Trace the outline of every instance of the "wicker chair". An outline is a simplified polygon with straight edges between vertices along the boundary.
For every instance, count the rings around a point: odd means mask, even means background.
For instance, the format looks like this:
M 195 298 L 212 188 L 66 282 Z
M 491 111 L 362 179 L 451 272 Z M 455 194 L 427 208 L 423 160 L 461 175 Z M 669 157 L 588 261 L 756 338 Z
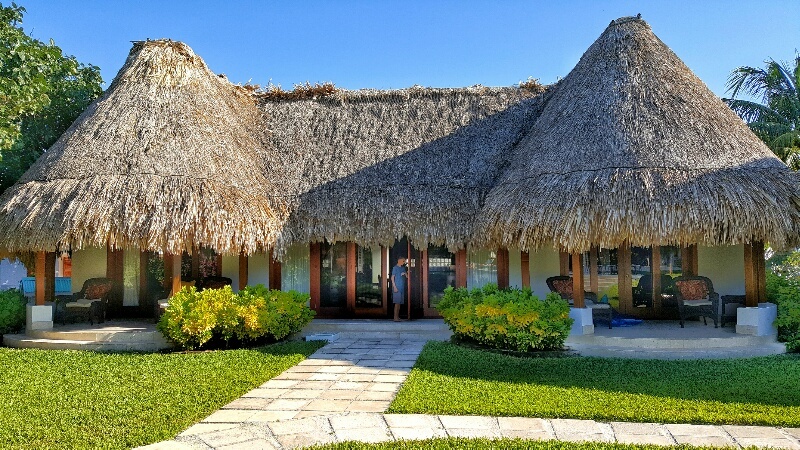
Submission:
M 228 286 L 232 286 L 232 279 L 227 277 L 217 276 L 210 276 L 201 279 L 196 285 L 198 291 L 201 291 L 205 289 L 219 289 Z
M 675 279 L 674 283 L 679 312 L 681 328 L 684 328 L 684 320 L 691 317 L 702 317 L 705 325 L 707 325 L 706 318 L 712 318 L 715 328 L 718 328 L 719 314 L 719 294 L 714 291 L 712 282 L 709 278 L 701 276 L 683 276 Z
M 551 291 L 559 294 L 563 300 L 567 300 L 570 305 L 574 305 L 573 292 L 573 282 L 572 277 L 566 276 L 555 276 L 547 278 L 546 282 L 548 287 Z M 605 316 L 605 320 L 607 320 L 609 329 L 612 329 L 613 309 L 608 303 L 596 303 L 597 299 L 596 293 L 584 291 L 585 307 L 592 309 L 593 319 L 595 314 Z
M 637 286 L 632 289 L 633 306 L 636 307 L 642 306 L 649 307 L 653 306 L 652 298 L 653 292 L 652 274 L 645 274 L 640 278 Z M 661 274 L 661 286 L 662 298 L 667 301 L 673 297 L 673 278 L 667 274 Z
M 56 314 L 61 320 L 61 324 L 66 323 L 67 319 L 74 321 L 78 318 L 86 318 L 91 324 L 98 323 L 104 323 L 108 306 L 109 300 L 114 288 L 114 281 L 108 278 L 92 278 L 85 281 L 82 288 L 79 292 L 73 294 L 71 298 L 68 297 L 66 302 L 58 302 L 56 308 Z

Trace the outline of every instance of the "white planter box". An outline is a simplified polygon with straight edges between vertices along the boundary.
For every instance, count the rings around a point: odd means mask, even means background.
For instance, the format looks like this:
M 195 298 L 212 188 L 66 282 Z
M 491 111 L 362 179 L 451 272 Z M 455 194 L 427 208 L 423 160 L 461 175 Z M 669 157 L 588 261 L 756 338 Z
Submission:
M 777 335 L 777 330 L 773 324 L 777 316 L 777 305 L 770 303 L 759 303 L 758 307 L 747 307 L 739 308 L 737 312 L 737 318 L 736 333 L 749 335 L 760 336 Z
M 26 331 L 31 330 L 53 329 L 53 305 L 29 305 L 26 306 Z
M 590 308 L 574 308 L 570 308 L 570 316 L 574 321 L 570 333 L 571 336 L 589 335 L 594 333 L 594 329 L 592 311 Z

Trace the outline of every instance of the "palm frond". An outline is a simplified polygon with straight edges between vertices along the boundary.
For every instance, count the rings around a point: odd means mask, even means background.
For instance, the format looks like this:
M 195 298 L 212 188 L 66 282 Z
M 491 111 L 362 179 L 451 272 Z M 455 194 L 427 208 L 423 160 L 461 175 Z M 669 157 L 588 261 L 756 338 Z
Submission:
M 778 112 L 766 105 L 751 101 L 735 99 L 722 99 L 728 104 L 730 108 L 738 114 L 744 121 L 749 123 L 754 122 L 761 122 L 765 121 L 774 122 L 784 122 L 787 120 Z

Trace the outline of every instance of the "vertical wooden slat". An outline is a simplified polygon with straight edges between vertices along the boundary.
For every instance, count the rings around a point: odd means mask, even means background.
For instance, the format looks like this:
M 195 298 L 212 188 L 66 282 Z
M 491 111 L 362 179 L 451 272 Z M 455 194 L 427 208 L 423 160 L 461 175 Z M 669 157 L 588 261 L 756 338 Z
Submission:
M 420 252 L 420 268 L 419 272 L 421 277 L 422 291 L 422 301 L 423 311 L 429 308 L 429 283 L 428 277 L 429 273 L 428 268 L 428 249 L 426 248 Z
M 199 269 L 200 263 L 200 248 L 197 246 L 193 246 L 191 256 L 191 277 L 195 282 L 199 282 L 200 273 Z
M 240 253 L 238 261 L 238 289 L 242 290 L 246 288 L 248 283 L 249 267 L 249 259 L 247 254 Z
M 456 261 L 456 288 L 467 288 L 467 258 L 466 249 L 460 249 L 455 253 Z
M 591 246 L 589 254 L 589 267 L 590 287 L 590 291 L 596 294 L 599 294 L 599 277 L 598 256 L 599 248 L 596 246 Z
M 45 302 L 51 302 L 55 300 L 55 272 L 57 256 L 55 252 L 46 252 L 45 259 L 46 257 L 45 266 Z
M 620 310 L 625 313 L 631 312 L 633 308 L 632 303 L 631 249 L 627 242 L 617 249 L 618 273 L 618 282 L 619 302 Z
M 165 252 L 163 254 L 163 261 L 164 273 L 163 288 L 166 293 L 167 291 L 168 297 L 171 292 L 172 285 L 173 267 L 173 261 L 175 256 L 169 253 Z
M 759 303 L 767 302 L 766 293 L 766 273 L 764 251 L 764 241 L 755 241 L 753 248 L 753 259 L 757 262 L 756 266 L 757 270 L 756 275 L 756 286 L 757 296 Z
M 171 295 L 174 295 L 181 290 L 181 271 L 182 259 L 181 255 L 173 255 L 172 260 L 172 284 Z
M 573 289 L 573 299 L 575 308 L 585 308 L 584 295 L 584 273 L 582 263 L 582 254 L 577 252 L 572 254 L 572 267 Z
M 216 254 L 215 257 L 215 267 L 214 274 L 217 276 L 222 276 L 222 255 L 220 254 Z
M 510 283 L 509 252 L 507 248 L 501 248 L 497 250 L 496 264 L 497 262 L 497 284 L 500 289 L 508 288 Z
M 758 306 L 759 299 L 758 290 L 758 283 L 757 279 L 758 273 L 757 262 L 753 244 L 748 243 L 744 245 L 744 265 L 745 287 L 745 306 L 750 307 L 754 307 Z
M 321 252 L 320 243 L 310 243 L 310 288 L 311 306 L 312 310 L 319 311 L 321 294 L 321 260 L 320 262 Z
M 381 246 L 381 274 L 380 278 L 381 284 L 382 302 L 384 314 L 387 314 L 388 310 L 388 264 L 389 252 L 388 248 Z
M 520 259 L 521 263 L 521 272 L 522 288 L 531 288 L 530 279 L 530 253 L 525 251 L 521 251 Z
M 559 255 L 559 263 L 560 267 L 559 272 L 560 276 L 568 276 L 570 271 L 569 258 L 569 253 L 560 250 Z
M 44 305 L 46 292 L 45 282 L 46 276 L 46 252 L 42 251 L 38 251 L 36 254 L 35 273 L 35 305 Z
M 660 246 L 652 246 L 651 253 L 651 264 L 652 286 L 652 299 L 653 311 L 656 316 L 660 316 L 662 311 L 662 299 L 661 292 L 662 294 L 661 277 L 661 253 Z
M 282 281 L 282 266 L 281 262 L 273 258 L 274 253 L 271 249 L 268 256 L 269 287 L 270 289 L 275 290 L 281 290 L 282 286 L 281 279 Z
M 412 248 L 411 241 L 407 238 L 407 256 L 408 270 L 406 271 L 407 277 L 406 279 L 407 291 L 406 307 L 407 319 L 410 320 L 411 318 L 411 309 L 412 295 L 413 287 L 412 280 L 414 280 L 413 273 L 416 268 L 416 261 L 413 265 L 411 260 L 412 256 Z
M 352 242 L 346 242 L 346 303 L 348 311 L 352 313 L 355 313 L 356 289 L 357 256 L 357 245 Z
M 697 243 L 681 248 L 682 268 L 682 274 L 688 276 L 694 276 L 698 275 L 698 248 Z

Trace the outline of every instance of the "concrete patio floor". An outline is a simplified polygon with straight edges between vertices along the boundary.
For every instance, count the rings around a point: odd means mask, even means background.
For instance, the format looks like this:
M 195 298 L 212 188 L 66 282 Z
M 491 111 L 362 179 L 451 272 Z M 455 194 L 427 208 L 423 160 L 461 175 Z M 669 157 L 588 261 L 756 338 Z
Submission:
M 306 360 L 232 402 L 183 432 L 173 440 L 140 447 L 147 450 L 164 449 L 292 449 L 311 445 L 352 440 L 371 442 L 453 436 L 464 437 L 551 439 L 566 441 L 591 441 L 669 445 L 683 444 L 728 446 L 738 448 L 750 446 L 800 449 L 800 429 L 785 429 L 772 427 L 606 422 L 587 420 L 468 416 L 384 414 L 412 367 L 426 340 L 413 338 L 401 339 L 340 338 L 317 351 Z

